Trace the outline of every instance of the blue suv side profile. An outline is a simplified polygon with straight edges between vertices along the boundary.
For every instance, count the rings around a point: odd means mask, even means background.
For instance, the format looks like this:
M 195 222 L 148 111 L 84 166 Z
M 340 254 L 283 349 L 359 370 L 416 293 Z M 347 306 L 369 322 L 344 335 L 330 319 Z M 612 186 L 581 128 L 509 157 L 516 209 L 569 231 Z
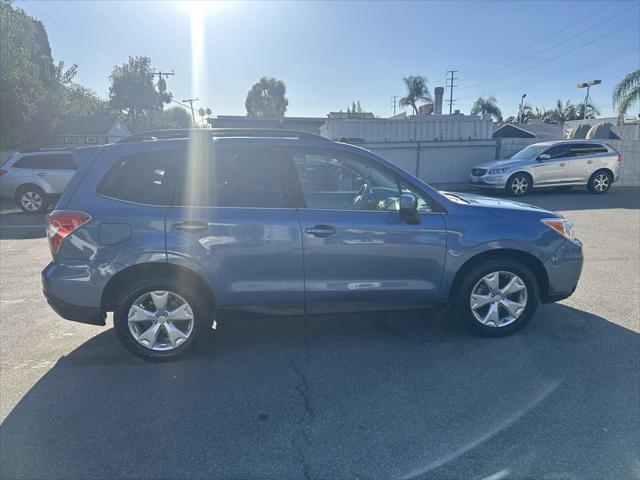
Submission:
M 531 318 L 540 302 L 551 302 L 571 296 L 576 287 L 583 264 L 582 248 L 569 221 L 556 213 L 525 204 L 467 194 L 439 192 L 397 166 L 364 149 L 306 133 L 287 131 L 217 129 L 192 131 L 161 131 L 134 135 L 118 143 L 74 151 L 85 159 L 48 219 L 47 234 L 53 259 L 42 273 L 44 295 L 54 310 L 65 319 L 105 326 L 106 312 L 112 312 L 116 334 L 128 349 L 146 359 L 164 359 L 179 356 L 210 332 L 214 321 L 229 310 L 284 315 L 448 307 L 452 317 L 483 336 L 503 336 L 520 329 Z

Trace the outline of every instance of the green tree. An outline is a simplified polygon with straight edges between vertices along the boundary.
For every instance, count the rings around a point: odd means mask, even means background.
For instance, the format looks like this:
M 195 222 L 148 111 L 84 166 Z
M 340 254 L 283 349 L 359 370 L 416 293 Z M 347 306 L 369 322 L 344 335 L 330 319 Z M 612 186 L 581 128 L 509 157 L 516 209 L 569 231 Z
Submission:
M 109 113 L 110 109 L 107 101 L 101 98 L 93 91 L 83 86 L 73 83 L 65 87 L 65 114 L 75 116 L 92 115 L 96 115 Z
M 590 102 L 585 103 L 583 102 L 576 107 L 576 119 L 584 119 L 582 118 L 590 119 L 594 119 L 601 114 L 598 108 Z M 585 113 L 585 107 L 586 109 L 586 116 Z
M 134 133 L 151 130 L 170 129 L 183 129 L 193 127 L 190 111 L 180 106 L 176 106 L 160 110 L 158 109 L 141 114 L 134 119 L 126 119 L 127 126 L 132 133 Z
M 640 68 L 626 75 L 614 88 L 612 97 L 614 106 L 617 108 L 619 116 L 623 117 L 631 107 L 635 103 L 640 101 Z
M 126 114 L 130 122 L 134 122 L 139 117 L 160 109 L 160 105 L 169 102 L 172 96 L 167 92 L 159 92 L 154 85 L 150 58 L 138 56 L 134 57 L 130 56 L 127 62 L 119 66 L 114 66 L 110 79 L 111 83 L 109 90 L 109 99 L 111 107 L 116 111 Z
M 497 105 L 497 101 L 494 96 L 490 96 L 486 97 L 480 96 L 476 101 L 471 111 L 471 115 L 482 115 L 480 116 L 488 115 L 497 121 L 502 121 L 502 115 L 501 111 Z
M 28 15 L 23 10 L 14 8 L 10 0 L 0 0 L 0 143 L 3 147 L 44 146 L 48 144 L 64 112 L 65 96 L 65 87 L 71 83 L 76 72 L 75 65 L 65 70 L 63 62 L 55 63 L 52 57 L 47 33 L 42 23 Z
M 421 100 L 432 101 L 430 93 L 427 86 L 427 81 L 426 77 L 416 75 L 402 78 L 406 88 L 406 95 L 400 99 L 400 106 L 412 106 L 415 115 L 418 115 L 418 111 L 417 102 Z
M 287 109 L 288 101 L 285 96 L 286 92 L 286 87 L 283 81 L 270 77 L 264 76 L 250 89 L 246 97 L 245 104 L 247 116 L 256 117 L 283 117 Z

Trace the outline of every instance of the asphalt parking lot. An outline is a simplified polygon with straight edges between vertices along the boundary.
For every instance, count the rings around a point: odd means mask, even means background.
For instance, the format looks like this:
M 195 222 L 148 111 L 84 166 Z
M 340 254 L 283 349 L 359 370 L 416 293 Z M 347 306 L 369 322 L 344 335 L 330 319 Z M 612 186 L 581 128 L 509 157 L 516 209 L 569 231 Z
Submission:
M 40 272 L 50 259 L 40 216 L 27 216 L 5 204 L 0 215 L 0 419 L 0 478 L 283 478 L 453 478 L 617 479 L 640 478 L 640 189 L 614 189 L 603 197 L 581 191 L 533 193 L 524 201 L 561 212 L 573 221 L 584 244 L 586 260 L 581 281 L 574 296 L 557 304 L 541 306 L 530 325 L 514 336 L 500 339 L 475 338 L 458 330 L 439 312 L 386 313 L 288 318 L 237 318 L 224 320 L 209 344 L 184 360 L 156 365 L 135 359 L 120 346 L 111 327 L 92 327 L 61 320 L 46 304 L 40 290 Z

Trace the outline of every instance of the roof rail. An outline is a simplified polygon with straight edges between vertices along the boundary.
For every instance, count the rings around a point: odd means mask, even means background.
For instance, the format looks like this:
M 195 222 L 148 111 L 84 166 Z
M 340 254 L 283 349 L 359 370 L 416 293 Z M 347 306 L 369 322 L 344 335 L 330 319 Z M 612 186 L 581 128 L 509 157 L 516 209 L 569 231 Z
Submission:
M 115 143 L 127 143 L 168 139 L 174 139 L 187 138 L 191 136 L 200 135 L 209 136 L 213 138 L 226 137 L 245 137 L 268 138 L 292 138 L 314 140 L 331 141 L 327 138 L 316 134 L 292 130 L 280 129 L 239 128 L 220 128 L 204 129 L 178 129 L 156 130 L 137 133 L 119 140 Z

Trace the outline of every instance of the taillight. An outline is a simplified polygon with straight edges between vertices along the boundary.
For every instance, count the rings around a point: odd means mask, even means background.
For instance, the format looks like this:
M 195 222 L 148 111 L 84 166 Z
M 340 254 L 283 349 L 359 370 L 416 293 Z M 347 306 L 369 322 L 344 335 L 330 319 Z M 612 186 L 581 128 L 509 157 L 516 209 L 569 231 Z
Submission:
M 620 162 L 621 162 L 621 155 L 619 151 L 612 146 L 610 144 L 609 146 L 617 155 L 617 161 Z
M 0 169 L 0 176 L 2 176 L 8 173 L 8 171 L 4 169 Z
M 62 242 L 68 235 L 91 219 L 90 215 L 84 212 L 78 211 L 73 211 L 55 210 L 47 216 L 47 235 L 51 252 L 53 254 L 58 254 Z

